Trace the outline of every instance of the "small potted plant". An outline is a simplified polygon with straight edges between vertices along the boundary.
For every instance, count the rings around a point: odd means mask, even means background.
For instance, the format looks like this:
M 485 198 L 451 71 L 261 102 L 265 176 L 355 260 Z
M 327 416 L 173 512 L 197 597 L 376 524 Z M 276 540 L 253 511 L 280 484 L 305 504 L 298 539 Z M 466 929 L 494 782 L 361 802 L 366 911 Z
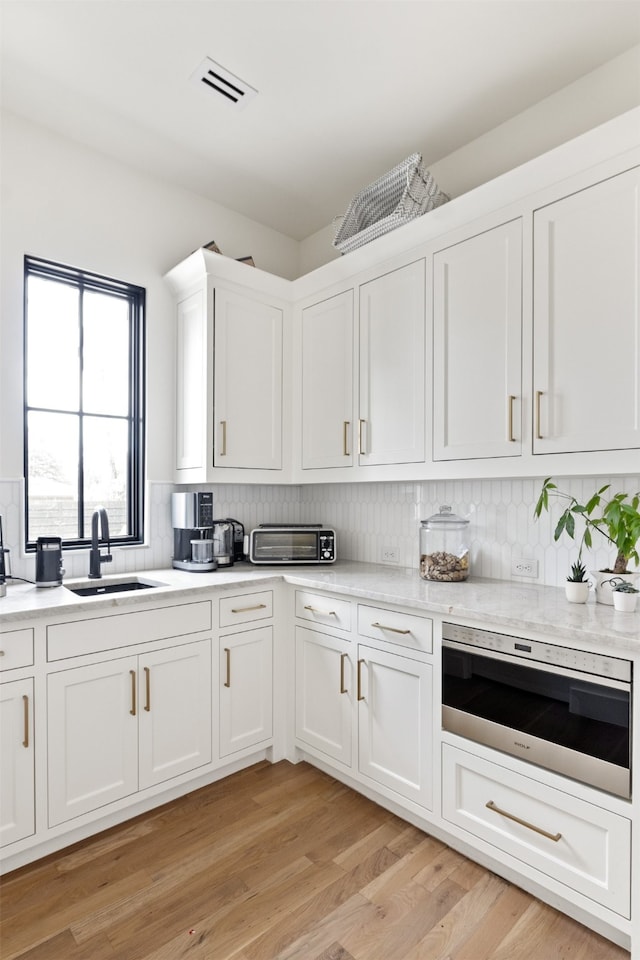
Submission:
M 629 582 L 616 578 L 612 578 L 611 588 L 614 608 L 619 611 L 626 612 L 635 612 L 638 594 L 640 591 Z
M 554 533 L 554 540 L 558 540 L 564 532 L 573 540 L 576 534 L 576 519 L 583 521 L 584 527 L 577 556 L 581 557 L 583 548 L 592 546 L 592 532 L 597 531 L 616 548 L 616 558 L 612 568 L 599 571 L 592 571 L 597 601 L 609 604 L 613 603 L 611 583 L 612 576 L 633 584 L 640 574 L 640 570 L 630 570 L 628 564 L 633 560 L 637 566 L 640 562 L 637 546 L 640 539 L 640 492 L 633 495 L 618 493 L 607 499 L 605 495 L 610 487 L 610 483 L 597 490 L 586 503 L 582 504 L 573 496 L 559 490 L 550 477 L 544 480 L 534 512 L 535 519 L 539 518 L 543 510 L 549 510 L 549 497 L 554 496 L 566 502 L 566 506 L 559 518 Z
M 571 573 L 567 578 L 565 589 L 567 600 L 576 603 L 584 603 L 587 601 L 590 583 L 586 578 L 586 569 L 580 558 L 571 566 Z

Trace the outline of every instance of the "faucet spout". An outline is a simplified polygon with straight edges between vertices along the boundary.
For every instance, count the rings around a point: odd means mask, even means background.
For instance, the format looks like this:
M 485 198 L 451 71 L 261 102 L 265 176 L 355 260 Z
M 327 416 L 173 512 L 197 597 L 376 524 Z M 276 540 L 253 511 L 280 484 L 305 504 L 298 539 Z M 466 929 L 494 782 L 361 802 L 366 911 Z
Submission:
M 101 578 L 102 574 L 101 569 L 101 563 L 112 562 L 112 556 L 110 552 L 110 538 L 107 512 L 104 507 L 100 506 L 94 511 L 92 516 L 91 529 L 91 541 L 89 579 L 94 579 Z M 107 554 L 101 554 L 99 543 L 106 541 L 107 547 Z

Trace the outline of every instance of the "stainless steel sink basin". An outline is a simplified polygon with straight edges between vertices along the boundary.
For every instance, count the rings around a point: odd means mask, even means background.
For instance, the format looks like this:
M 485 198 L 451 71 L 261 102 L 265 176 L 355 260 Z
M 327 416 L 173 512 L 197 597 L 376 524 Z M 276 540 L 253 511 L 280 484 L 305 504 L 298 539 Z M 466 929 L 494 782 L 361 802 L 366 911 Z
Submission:
M 109 595 L 149 589 L 164 586 L 161 582 L 135 576 L 126 578 L 114 579 L 101 579 L 82 581 L 63 585 L 67 589 L 78 596 L 85 597 Z

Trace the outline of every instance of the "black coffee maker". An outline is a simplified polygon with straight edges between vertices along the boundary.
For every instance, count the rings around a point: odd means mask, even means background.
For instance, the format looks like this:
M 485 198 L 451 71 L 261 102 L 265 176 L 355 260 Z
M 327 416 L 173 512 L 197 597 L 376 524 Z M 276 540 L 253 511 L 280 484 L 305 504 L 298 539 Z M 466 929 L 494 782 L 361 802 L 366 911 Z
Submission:
M 36 544 L 36 587 L 53 587 L 62 585 L 64 570 L 62 566 L 62 554 L 61 537 L 38 537 Z

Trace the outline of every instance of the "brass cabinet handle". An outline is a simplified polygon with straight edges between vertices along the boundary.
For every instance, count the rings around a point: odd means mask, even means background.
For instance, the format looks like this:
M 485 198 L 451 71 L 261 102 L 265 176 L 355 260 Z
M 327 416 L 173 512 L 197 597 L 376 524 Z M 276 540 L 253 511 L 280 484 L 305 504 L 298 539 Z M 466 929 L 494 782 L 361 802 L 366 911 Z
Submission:
M 144 668 L 145 678 L 145 694 L 146 700 L 144 708 L 145 712 L 150 712 L 151 708 L 150 697 L 150 668 L 146 667 Z
M 364 659 L 359 659 L 357 665 L 357 700 L 360 701 L 364 700 L 366 698 L 362 695 L 361 670 L 362 664 L 365 663 Z
M 512 395 L 509 395 L 508 400 L 508 442 L 515 442 L 516 439 L 513 435 L 513 407 L 516 397 Z
M 231 653 L 230 648 L 224 648 L 225 655 L 226 659 L 226 679 L 223 685 L 227 688 L 231 687 L 230 686 L 230 655 Z
M 363 448 L 363 430 L 366 420 L 362 419 L 358 419 L 358 451 L 360 455 L 364 455 L 366 451 Z
M 562 837 L 561 833 L 552 834 L 539 827 L 524 820 L 498 807 L 492 800 L 485 804 L 486 808 L 535 832 L 554 842 L 558 842 Z
M 130 670 L 131 684 L 131 705 L 130 713 L 132 716 L 136 716 L 136 673 L 134 670 Z
M 22 744 L 24 748 L 29 748 L 29 699 L 28 695 L 23 695 L 24 724 L 24 737 Z
M 322 615 L 327 616 L 337 616 L 336 612 L 331 610 L 327 611 L 321 610 L 310 605 L 305 605 L 303 609 L 309 611 L 313 613 Z
M 350 421 L 343 421 L 343 455 L 348 457 L 350 455 L 348 447 L 348 432 L 350 424 Z
M 536 391 L 536 424 L 535 428 L 536 432 L 536 439 L 543 439 L 543 435 L 541 433 L 541 399 L 543 395 L 543 391 Z
M 4 650 L 0 650 L 0 657 L 1 657 L 5 656 L 5 652 Z
M 241 608 L 232 608 L 231 611 L 232 613 L 236 614 L 258 610 L 262 609 L 266 609 L 266 604 L 261 603 L 259 604 L 245 607 Z
M 345 661 L 348 657 L 348 653 L 342 653 L 340 659 L 340 693 L 342 694 L 349 693 L 345 686 Z
M 221 420 L 220 423 L 222 433 L 222 437 L 221 448 L 219 455 L 222 456 L 227 456 L 227 420 Z
M 374 628 L 377 628 L 387 632 L 391 632 L 403 635 L 411 634 L 411 629 L 401 629 L 388 626 L 382 624 L 377 622 L 375 622 L 370 625 Z

